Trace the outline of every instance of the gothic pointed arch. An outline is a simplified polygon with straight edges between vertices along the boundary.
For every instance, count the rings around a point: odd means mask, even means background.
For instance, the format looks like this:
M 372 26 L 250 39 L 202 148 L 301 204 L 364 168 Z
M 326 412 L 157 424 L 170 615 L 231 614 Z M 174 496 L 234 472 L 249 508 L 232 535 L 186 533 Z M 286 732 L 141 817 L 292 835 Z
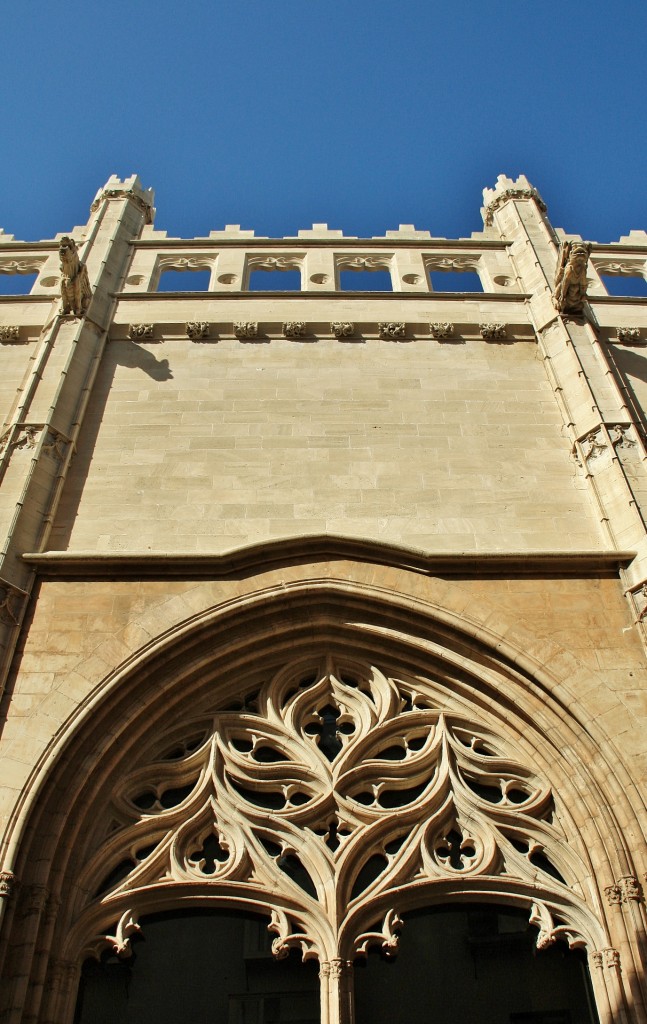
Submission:
M 40 947 L 56 950 L 45 969 L 53 983 L 44 987 L 42 1020 L 71 1020 L 75 974 L 83 958 L 107 947 L 124 957 L 143 917 L 156 911 L 190 905 L 252 909 L 266 917 L 277 957 L 295 948 L 326 966 L 330 1000 L 339 999 L 338 968 L 375 945 L 394 952 L 406 912 L 435 902 L 485 900 L 524 908 L 536 927 L 539 948 L 561 939 L 598 957 L 615 950 L 620 941 L 607 916 L 597 878 L 615 877 L 626 851 L 617 813 L 629 814 L 629 802 L 620 791 L 621 769 L 605 762 L 609 755 L 519 649 L 449 614 L 372 589 L 328 580 L 261 593 L 205 612 L 159 638 L 113 673 L 78 712 L 31 803 L 18 854 L 19 873 L 49 890 L 50 913 L 42 915 Z M 596 982 L 601 1015 L 610 1021 L 619 998 L 617 979 Z

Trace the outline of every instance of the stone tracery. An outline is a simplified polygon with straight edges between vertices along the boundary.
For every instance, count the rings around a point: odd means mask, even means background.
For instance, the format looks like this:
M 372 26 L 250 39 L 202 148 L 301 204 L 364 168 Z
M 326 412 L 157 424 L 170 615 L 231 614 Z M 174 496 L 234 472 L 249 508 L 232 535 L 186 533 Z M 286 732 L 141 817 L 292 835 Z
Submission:
M 156 743 L 117 787 L 113 803 L 94 838 L 95 849 L 80 884 L 91 896 L 89 911 L 99 898 L 106 913 L 115 906 L 108 931 L 125 917 L 132 922 L 141 911 L 137 895 L 179 886 L 253 906 L 270 917 L 274 955 L 283 956 L 292 946 L 323 963 L 364 954 L 372 943 L 395 952 L 402 907 L 429 901 L 432 886 L 465 877 L 477 886 L 497 879 L 522 891 L 568 895 L 568 884 L 575 875 L 549 787 L 489 729 L 444 706 L 441 694 L 425 679 L 389 676 L 375 666 L 341 663 L 329 656 L 323 664 L 288 665 L 238 702 L 172 730 Z

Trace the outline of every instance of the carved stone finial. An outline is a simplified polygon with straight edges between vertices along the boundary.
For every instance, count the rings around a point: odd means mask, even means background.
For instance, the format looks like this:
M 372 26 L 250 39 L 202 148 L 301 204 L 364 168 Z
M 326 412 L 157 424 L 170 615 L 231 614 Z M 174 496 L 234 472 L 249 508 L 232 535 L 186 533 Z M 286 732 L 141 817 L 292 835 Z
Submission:
M 563 241 L 560 247 L 558 258 L 555 280 L 553 302 L 556 309 L 563 314 L 581 315 L 583 311 L 583 306 L 587 296 L 587 279 L 586 275 L 588 261 L 591 250 L 591 244 L 577 241 Z
M 189 338 L 194 341 L 205 340 L 209 338 L 210 332 L 210 324 L 207 322 L 186 322 L 186 333 Z
M 14 873 L 10 871 L 0 871 L 0 898 L 11 899 L 15 893 L 17 886 L 17 879 Z
M 80 318 L 85 314 L 92 295 L 86 267 L 80 260 L 76 243 L 71 237 L 65 236 L 60 239 L 59 248 L 61 279 L 61 294 L 62 302 L 60 311 L 63 315 L 72 314 Z
M 436 323 L 430 323 L 430 333 L 434 339 L 440 341 L 449 339 L 453 336 L 454 328 L 454 324 L 449 322 L 440 322 Z

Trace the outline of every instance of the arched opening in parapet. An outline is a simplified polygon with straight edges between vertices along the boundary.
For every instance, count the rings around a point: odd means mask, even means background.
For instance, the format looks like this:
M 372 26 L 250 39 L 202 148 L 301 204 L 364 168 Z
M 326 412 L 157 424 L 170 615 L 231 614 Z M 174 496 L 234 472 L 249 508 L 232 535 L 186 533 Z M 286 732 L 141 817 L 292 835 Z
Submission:
M 447 904 L 494 905 L 532 925 L 539 957 L 565 942 L 572 950 L 598 951 L 611 946 L 599 906 L 594 853 L 603 847 L 598 810 L 611 822 L 614 804 L 597 777 L 596 751 L 569 711 L 517 659 L 440 614 L 351 586 L 325 583 L 253 597 L 197 617 L 137 657 L 93 696 L 34 800 L 21 850 L 21 872 L 47 864 L 48 883 L 61 903 L 54 918 L 35 926 L 34 949 L 51 950 L 53 978 L 43 987 L 42 1012 L 66 1024 L 73 1020 L 81 963 L 113 956 L 125 963 L 155 915 L 183 912 L 254 915 L 270 928 L 272 955 L 318 963 L 325 983 L 323 1021 L 336 1020 L 332 1005 L 344 1005 L 341 1020 L 351 1022 L 348 966 L 364 956 L 395 953 L 404 932 L 415 933 L 429 908 Z M 536 1012 L 566 1012 L 562 1004 Z M 31 968 L 43 979 L 42 962 Z

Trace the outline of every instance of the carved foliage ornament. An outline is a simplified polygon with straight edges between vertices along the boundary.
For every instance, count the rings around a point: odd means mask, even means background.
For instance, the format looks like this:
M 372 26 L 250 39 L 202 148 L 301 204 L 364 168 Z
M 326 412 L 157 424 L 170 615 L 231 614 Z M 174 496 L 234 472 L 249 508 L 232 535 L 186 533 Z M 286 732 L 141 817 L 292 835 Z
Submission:
M 379 337 L 392 340 L 405 338 L 406 334 L 406 326 L 404 322 L 383 322 L 378 324 Z
M 307 324 L 304 322 L 284 322 L 282 325 L 282 332 L 285 338 L 296 338 L 305 337 L 307 333 Z
M 469 271 L 476 271 L 479 265 L 479 257 L 469 256 L 442 256 L 438 255 L 425 257 L 425 264 L 428 270 L 433 271 L 441 271 L 445 272 L 450 271 L 462 272 Z
M 0 343 L 16 342 L 19 341 L 19 326 L 0 326 Z
M 432 323 L 429 325 L 431 334 L 433 338 L 440 341 L 448 339 L 452 337 L 454 332 L 454 324 L 449 322 L 440 322 L 438 323 Z
M 237 338 L 244 339 L 250 339 L 258 337 L 258 322 L 237 322 L 233 324 L 234 333 Z
M 487 324 L 481 324 L 479 329 L 482 337 L 488 341 L 502 340 L 507 338 L 506 324 L 500 323 L 489 323 Z
M 207 322 L 187 322 L 185 327 L 187 336 L 192 340 L 195 341 L 205 340 L 209 338 L 210 332 L 210 324 Z
M 146 324 L 129 324 L 128 337 L 134 341 L 139 341 L 144 339 L 153 337 L 154 329 L 154 324 L 150 323 Z
M 355 324 L 352 322 L 332 322 L 330 326 L 332 334 L 337 338 L 341 338 L 352 337 L 355 332 Z
M 639 344 L 641 340 L 641 333 L 639 328 L 623 327 L 617 327 L 617 338 L 620 343 L 625 344 Z
M 498 194 L 486 208 L 485 215 L 485 225 L 490 226 L 493 222 L 495 212 L 505 203 L 510 200 L 527 199 L 533 199 L 541 211 L 545 212 L 547 208 L 538 191 L 533 187 L 528 188 L 509 188 Z
M 469 877 L 471 887 L 491 877 L 565 895 L 571 854 L 564 852 L 564 837 L 553 820 L 552 793 L 531 769 L 510 756 L 495 735 L 458 715 L 446 713 L 413 682 L 389 678 L 376 668 L 339 665 L 329 659 L 324 665 L 283 669 L 243 701 L 167 735 L 153 759 L 139 765 L 117 788 L 108 818 L 122 823 L 89 859 L 81 883 L 106 905 L 138 907 L 137 893 L 181 883 L 245 898 L 270 917 L 276 956 L 294 947 L 323 961 L 364 953 L 374 943 L 393 953 L 400 925 L 398 902 L 406 890 L 421 892 L 425 884 Z M 566 922 L 552 920 L 548 906 L 537 911 L 544 945 L 567 933 Z M 121 865 L 123 879 L 115 882 L 115 866 Z

